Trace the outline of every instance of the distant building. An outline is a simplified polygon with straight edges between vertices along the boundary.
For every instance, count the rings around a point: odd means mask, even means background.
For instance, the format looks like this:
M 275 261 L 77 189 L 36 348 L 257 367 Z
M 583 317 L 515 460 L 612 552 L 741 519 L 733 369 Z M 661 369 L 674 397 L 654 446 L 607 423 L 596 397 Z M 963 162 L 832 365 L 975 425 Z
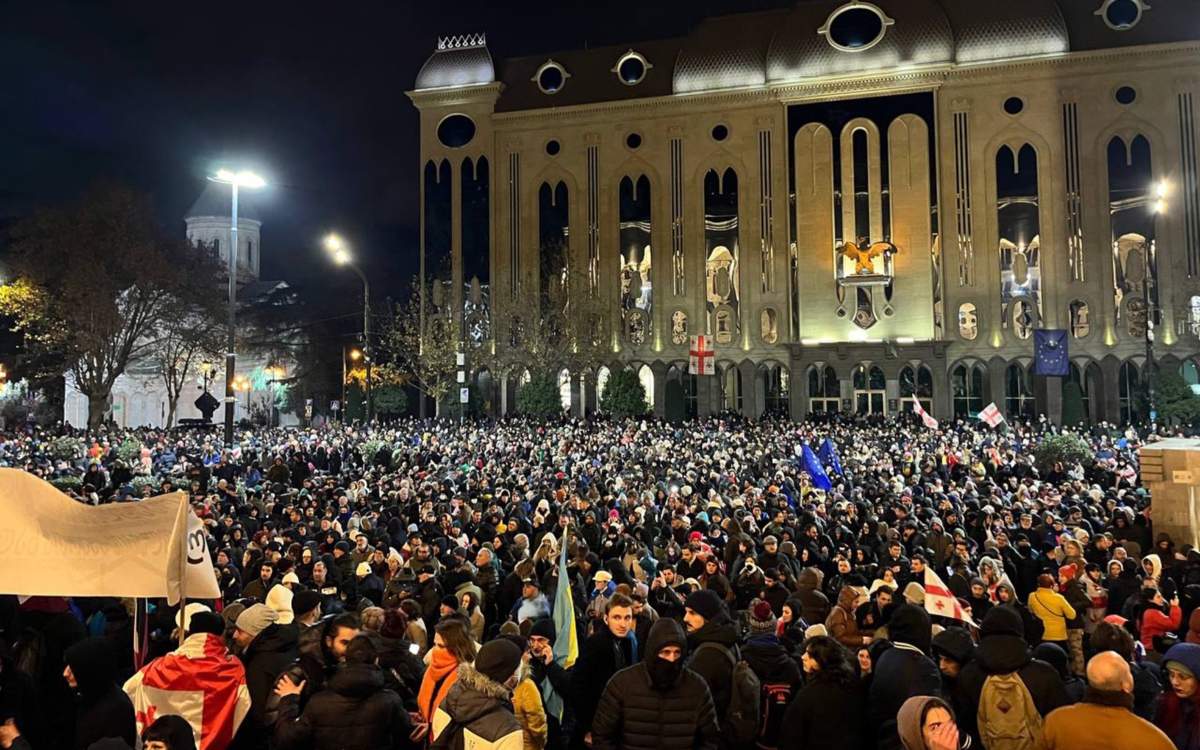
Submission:
M 494 61 L 483 35 L 442 38 L 408 94 L 420 113 L 422 260 L 448 255 L 456 295 L 475 274 L 488 284 L 490 300 L 533 306 L 564 264 L 584 271 L 612 306 L 612 362 L 592 373 L 563 372 L 564 402 L 577 412 L 593 407 L 609 371 L 629 367 L 640 374 L 657 414 L 703 414 L 729 408 L 754 417 L 772 410 L 800 418 L 812 412 L 888 413 L 912 409 L 915 398 L 937 417 L 971 414 L 993 401 L 1009 415 L 1043 413 L 1058 421 L 1077 384 L 1087 420 L 1128 421 L 1136 415 L 1144 370 L 1148 300 L 1161 311 L 1154 351 L 1160 364 L 1200 383 L 1200 155 L 1200 21 L 1193 3 L 1134 0 L 875 0 L 808 0 L 783 9 L 710 18 L 680 38 L 625 43 Z M 1033 374 L 1034 336 L 1038 328 L 1067 330 L 1070 375 L 1053 379 Z M 512 411 L 523 368 L 470 374 L 499 412 Z M 690 336 L 713 336 L 717 375 L 688 375 Z M 493 311 L 494 346 L 507 347 L 506 323 Z
M 165 427 L 169 409 L 166 388 L 150 360 L 134 360 L 114 384 L 109 417 L 121 427 Z M 244 306 L 255 302 L 288 295 L 286 281 L 260 281 L 262 220 L 254 202 L 243 193 L 239 197 L 238 248 L 236 256 L 239 305 Z M 187 239 L 201 251 L 215 252 L 223 269 L 227 268 L 231 249 L 231 198 L 228 186 L 210 182 L 185 217 Z M 278 394 L 283 386 L 271 382 L 281 377 L 272 368 L 283 368 L 285 379 L 295 364 L 286 358 L 275 359 L 258 352 L 238 352 L 236 373 L 250 381 L 250 390 L 236 394 L 235 420 L 270 417 L 272 394 Z M 220 423 L 224 417 L 225 362 L 222 354 L 196 364 L 196 369 L 178 402 L 175 419 L 201 419 L 203 414 L 194 404 L 207 387 L 209 392 L 221 405 L 212 416 L 213 422 Z M 88 398 L 74 386 L 68 375 L 64 412 L 64 421 L 77 426 L 87 425 Z M 275 424 L 298 424 L 296 414 L 275 411 Z M 224 299 L 226 287 L 213 290 Z

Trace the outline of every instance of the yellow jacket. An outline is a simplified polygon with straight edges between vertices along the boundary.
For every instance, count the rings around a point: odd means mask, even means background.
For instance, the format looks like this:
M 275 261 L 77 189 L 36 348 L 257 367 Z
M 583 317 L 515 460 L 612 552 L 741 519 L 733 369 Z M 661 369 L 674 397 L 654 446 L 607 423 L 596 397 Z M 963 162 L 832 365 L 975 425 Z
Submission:
M 515 717 L 523 730 L 524 750 L 543 750 L 547 742 L 548 732 L 546 716 L 539 691 L 535 683 L 527 677 L 523 677 L 518 683 L 513 692 L 513 705 Z
M 1068 640 L 1067 627 L 1067 621 L 1075 618 L 1078 614 L 1062 595 L 1050 589 L 1038 588 L 1028 598 L 1029 611 L 1043 621 L 1044 627 L 1043 641 L 1064 641 Z

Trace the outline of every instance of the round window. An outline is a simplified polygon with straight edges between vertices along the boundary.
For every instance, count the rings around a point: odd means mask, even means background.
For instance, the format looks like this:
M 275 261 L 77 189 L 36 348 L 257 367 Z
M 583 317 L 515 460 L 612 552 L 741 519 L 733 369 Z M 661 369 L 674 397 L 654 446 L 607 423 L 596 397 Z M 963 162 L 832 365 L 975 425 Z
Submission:
M 888 27 L 894 23 L 880 8 L 870 3 L 855 0 L 834 10 L 818 33 L 824 34 L 831 45 L 840 50 L 850 52 L 862 51 L 871 48 L 882 40 Z
M 630 133 L 626 139 L 626 144 L 629 149 L 638 149 L 642 143 L 642 136 L 637 133 Z
M 548 60 L 540 66 L 533 79 L 543 93 L 550 95 L 558 93 L 563 87 L 569 75 L 560 64 L 552 60 Z
M 557 140 L 551 139 L 546 143 L 545 148 L 546 153 L 551 156 L 556 156 L 560 152 L 561 148 L 560 144 Z
M 642 55 L 634 51 L 630 50 L 619 59 L 613 70 L 624 85 L 635 86 L 643 80 L 650 66 Z
M 1114 92 L 1114 97 L 1117 102 L 1123 105 L 1130 105 L 1136 98 L 1137 94 L 1135 89 L 1130 86 L 1121 86 Z
M 471 118 L 463 114 L 452 114 L 442 120 L 437 129 L 438 140 L 445 146 L 449 148 L 460 148 L 470 143 L 476 132 L 476 126 Z
M 1108 26 L 1115 30 L 1122 31 L 1130 29 L 1138 23 L 1145 8 L 1141 0 L 1106 0 L 1097 12 Z
M 711 137 L 716 141 L 720 142 L 726 140 L 729 134 L 729 131 L 727 126 L 723 124 L 718 124 L 712 128 Z
M 1016 115 L 1023 111 L 1024 103 L 1022 99 L 1014 96 L 1006 99 L 1003 104 L 1004 111 L 1011 115 Z

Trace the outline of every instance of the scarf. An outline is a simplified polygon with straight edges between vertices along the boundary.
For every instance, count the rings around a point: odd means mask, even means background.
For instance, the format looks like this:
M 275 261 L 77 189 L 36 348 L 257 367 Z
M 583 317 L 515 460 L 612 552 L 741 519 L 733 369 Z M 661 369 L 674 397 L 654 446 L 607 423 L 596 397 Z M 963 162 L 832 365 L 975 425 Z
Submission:
M 418 697 L 418 708 L 427 722 L 432 722 L 434 713 L 457 679 L 458 660 L 447 649 L 435 646 L 431 651 L 431 658 L 420 687 Z

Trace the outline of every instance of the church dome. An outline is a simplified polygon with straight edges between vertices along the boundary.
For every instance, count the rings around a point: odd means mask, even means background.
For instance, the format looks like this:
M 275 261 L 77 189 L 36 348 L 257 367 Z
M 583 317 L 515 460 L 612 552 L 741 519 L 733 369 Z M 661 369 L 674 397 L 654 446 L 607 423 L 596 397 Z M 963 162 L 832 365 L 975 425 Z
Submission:
M 186 214 L 184 218 L 189 219 L 204 217 L 217 217 L 227 220 L 231 219 L 232 199 L 232 193 L 230 185 L 208 181 L 205 189 Z M 243 220 L 262 221 L 260 213 L 250 191 L 239 191 L 238 207 L 239 211 L 239 222 Z
M 976 3 L 944 2 L 946 11 L 955 30 L 956 44 L 955 58 L 958 63 L 971 63 L 1070 52 L 1071 46 L 1068 28 L 1058 3 L 1053 0 L 1005 0 L 1001 2 Z
M 764 85 L 766 78 L 765 53 L 772 29 L 785 12 L 777 11 L 726 16 L 705 20 L 688 36 L 677 58 L 673 79 L 673 93 L 684 93 Z
M 415 86 L 417 90 L 467 86 L 491 83 L 496 80 L 494 65 L 491 55 L 486 45 L 486 35 L 482 34 L 465 35 L 439 38 L 437 50 L 429 57 L 417 75 Z

